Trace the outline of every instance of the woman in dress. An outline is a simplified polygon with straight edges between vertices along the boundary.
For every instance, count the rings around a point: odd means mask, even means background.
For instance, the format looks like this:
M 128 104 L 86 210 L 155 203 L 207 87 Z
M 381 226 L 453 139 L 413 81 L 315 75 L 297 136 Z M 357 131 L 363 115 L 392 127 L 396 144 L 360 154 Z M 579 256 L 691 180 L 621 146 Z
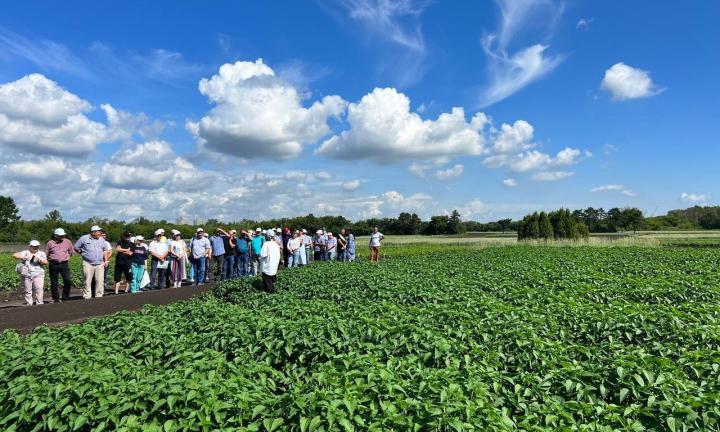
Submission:
M 171 279 L 173 288 L 177 288 L 181 286 L 183 280 L 187 277 L 186 273 L 187 257 L 187 247 L 179 231 L 173 229 L 172 234 L 172 239 L 169 243 L 169 249 L 171 258 L 170 263 Z

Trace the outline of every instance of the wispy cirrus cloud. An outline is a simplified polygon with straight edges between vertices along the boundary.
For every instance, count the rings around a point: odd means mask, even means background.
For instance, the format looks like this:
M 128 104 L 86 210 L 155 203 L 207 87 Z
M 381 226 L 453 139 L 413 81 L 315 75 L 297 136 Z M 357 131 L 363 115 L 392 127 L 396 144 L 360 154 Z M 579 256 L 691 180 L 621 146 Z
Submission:
M 385 42 L 387 52 L 381 55 L 392 57 L 392 62 L 382 61 L 378 66 L 378 71 L 382 74 L 392 76 L 395 85 L 402 87 L 411 86 L 418 83 L 424 75 L 427 68 L 428 51 L 426 41 L 422 29 L 421 15 L 433 1 L 427 0 L 340 0 L 336 2 L 318 0 L 318 3 L 328 11 L 336 15 L 338 8 L 354 22 L 359 24 L 365 30 L 364 34 L 373 39 Z
M 29 39 L 21 35 L 0 26 L 0 58 L 9 63 L 14 61 L 21 60 L 31 63 L 44 72 L 60 72 L 88 79 L 93 77 L 94 75 L 87 63 L 77 56 L 66 46 L 57 42 L 40 38 Z
M 548 45 L 537 43 L 513 50 L 513 43 L 527 32 L 528 28 L 533 28 L 532 21 L 546 23 L 541 30 L 546 33 L 551 33 L 555 23 L 563 13 L 563 5 L 549 0 L 528 0 L 524 1 L 508 0 L 496 0 L 501 16 L 498 32 L 485 34 L 482 40 L 482 47 L 488 59 L 488 74 L 489 84 L 481 93 L 479 104 L 481 108 L 494 104 L 508 97 L 554 70 L 564 60 L 562 55 L 547 55 Z

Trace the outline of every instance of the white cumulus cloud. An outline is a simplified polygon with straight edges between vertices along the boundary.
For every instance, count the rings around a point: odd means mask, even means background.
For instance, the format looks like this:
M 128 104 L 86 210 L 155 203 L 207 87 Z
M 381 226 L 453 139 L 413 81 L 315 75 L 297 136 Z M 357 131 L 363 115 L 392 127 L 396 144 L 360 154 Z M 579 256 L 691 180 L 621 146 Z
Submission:
M 651 79 L 648 71 L 642 70 L 619 62 L 607 70 L 601 83 L 601 89 L 605 90 L 611 93 L 613 99 L 618 101 L 648 97 L 656 95 L 664 90 L 657 87 Z
M 90 120 L 85 114 L 93 108 L 88 102 L 67 91 L 53 81 L 40 74 L 30 74 L 16 81 L 0 85 L 0 143 L 23 152 L 46 155 L 83 156 L 93 152 L 98 144 L 107 139 L 107 133 L 105 125 Z
M 342 184 L 343 189 L 347 191 L 353 191 L 359 189 L 361 185 L 360 181 L 356 179 L 356 180 L 347 181 Z
M 696 194 L 683 192 L 680 197 L 681 201 L 695 203 L 703 202 L 706 201 L 706 195 L 704 194 Z
M 446 168 L 448 169 L 440 170 L 436 171 L 435 176 L 437 179 L 442 180 L 458 177 L 463 173 L 464 167 L 462 164 L 457 164 L 452 167 Z
M 543 172 L 539 172 L 533 175 L 531 179 L 538 181 L 557 181 L 562 180 L 571 176 L 575 174 L 573 172 L 561 171 L 545 171 Z
M 298 156 L 304 145 L 313 143 L 330 132 L 327 122 L 329 118 L 339 116 L 345 108 L 346 103 L 338 96 L 327 96 L 306 108 L 301 103 L 301 95 L 295 87 L 276 76 L 273 70 L 259 59 L 254 62 L 239 61 L 221 66 L 218 73 L 209 79 L 202 79 L 199 84 L 199 92 L 207 97 L 216 106 L 198 122 L 188 122 L 187 129 L 196 136 L 201 146 L 205 149 L 246 159 L 259 158 L 269 158 L 279 160 L 290 159 Z
M 517 181 L 513 178 L 503 179 L 503 185 L 507 187 L 515 187 L 518 185 Z
M 369 159 L 381 163 L 388 163 L 408 159 L 433 159 L 464 155 L 478 155 L 483 152 L 484 141 L 482 130 L 489 120 L 483 113 L 477 113 L 468 123 L 463 109 L 459 107 L 454 108 L 448 113 L 443 113 L 435 120 L 424 120 L 416 113 L 410 111 L 410 99 L 393 88 L 376 88 L 357 103 L 351 103 L 348 107 L 347 119 L 350 129 L 328 139 L 316 150 L 317 154 L 339 159 Z

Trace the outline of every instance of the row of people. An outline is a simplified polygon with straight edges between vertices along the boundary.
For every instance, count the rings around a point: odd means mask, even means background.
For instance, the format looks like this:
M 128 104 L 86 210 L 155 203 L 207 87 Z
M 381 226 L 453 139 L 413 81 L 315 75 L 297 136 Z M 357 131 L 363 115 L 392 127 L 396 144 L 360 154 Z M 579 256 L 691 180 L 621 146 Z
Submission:
M 188 244 L 178 230 L 172 230 L 169 240 L 162 228 L 155 231 L 153 240 L 146 244 L 145 237 L 126 232 L 113 248 L 107 240 L 103 229 L 94 225 L 88 234 L 80 237 L 73 245 L 62 228 L 55 229 L 51 240 L 46 243 L 44 252 L 40 250 L 40 244 L 36 239 L 30 242 L 27 250 L 13 254 L 20 262 L 17 267 L 24 284 L 25 299 L 28 304 L 43 304 L 45 266 L 48 266 L 52 297 L 56 303 L 69 299 L 72 283 L 69 264 L 70 258 L 75 252 L 82 257 L 83 280 L 82 298 L 102 297 L 109 283 L 110 258 L 116 253 L 114 271 L 115 293 L 118 294 L 124 277 L 127 287 L 124 291 L 137 292 L 143 289 L 178 288 L 185 282 L 203 284 L 213 278 L 218 281 L 237 277 L 261 274 L 268 291 L 273 291 L 274 276 L 281 263 L 286 267 L 297 267 L 307 265 L 314 261 L 336 260 L 350 262 L 355 260 L 356 247 L 354 234 L 343 228 L 338 235 L 319 229 L 312 238 L 305 230 L 277 229 L 246 231 L 216 229 L 211 237 L 200 227 Z M 376 261 L 383 236 L 376 227 L 370 237 L 370 259 Z M 279 257 L 276 266 L 265 252 L 273 251 L 276 245 Z M 59 288 L 60 276 L 63 282 L 62 293 Z

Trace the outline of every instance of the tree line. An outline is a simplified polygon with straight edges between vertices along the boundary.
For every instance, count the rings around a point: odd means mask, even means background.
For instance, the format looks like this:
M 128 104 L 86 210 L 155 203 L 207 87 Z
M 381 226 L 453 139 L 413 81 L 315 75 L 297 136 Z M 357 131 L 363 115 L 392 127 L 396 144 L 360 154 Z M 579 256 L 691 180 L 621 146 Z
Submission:
M 673 210 L 662 216 L 646 218 L 638 208 L 612 208 L 608 210 L 590 207 L 573 211 L 562 209 L 550 212 L 534 212 L 517 221 L 506 218 L 490 222 L 463 221 L 459 212 L 455 209 L 451 214 L 433 216 L 425 222 L 415 213 L 402 212 L 395 218 L 372 218 L 353 222 L 343 216 L 316 216 L 312 214 L 297 217 L 262 220 L 245 219 L 233 222 L 223 222 L 213 219 L 207 220 L 203 225 L 208 232 L 217 226 L 243 228 L 247 229 L 277 227 L 306 228 L 310 234 L 320 229 L 336 232 L 343 228 L 350 229 L 357 235 L 368 235 L 375 226 L 387 235 L 451 235 L 469 232 L 518 232 L 518 238 L 583 238 L 589 233 L 607 233 L 634 230 L 687 229 L 720 229 L 720 206 L 710 207 L 695 206 L 684 210 Z M 93 217 L 81 222 L 67 222 L 58 210 L 51 211 L 40 220 L 23 220 L 12 197 L 0 196 L 0 242 L 24 242 L 31 239 L 46 240 L 56 227 L 62 226 L 71 238 L 77 238 L 86 233 L 93 224 L 101 225 L 113 240 L 120 238 L 123 232 L 128 231 L 146 236 L 151 234 L 159 227 L 178 230 L 185 236 L 191 236 L 196 229 L 196 225 L 180 224 L 165 220 L 152 220 L 142 217 L 129 221 L 112 220 L 107 218 Z

